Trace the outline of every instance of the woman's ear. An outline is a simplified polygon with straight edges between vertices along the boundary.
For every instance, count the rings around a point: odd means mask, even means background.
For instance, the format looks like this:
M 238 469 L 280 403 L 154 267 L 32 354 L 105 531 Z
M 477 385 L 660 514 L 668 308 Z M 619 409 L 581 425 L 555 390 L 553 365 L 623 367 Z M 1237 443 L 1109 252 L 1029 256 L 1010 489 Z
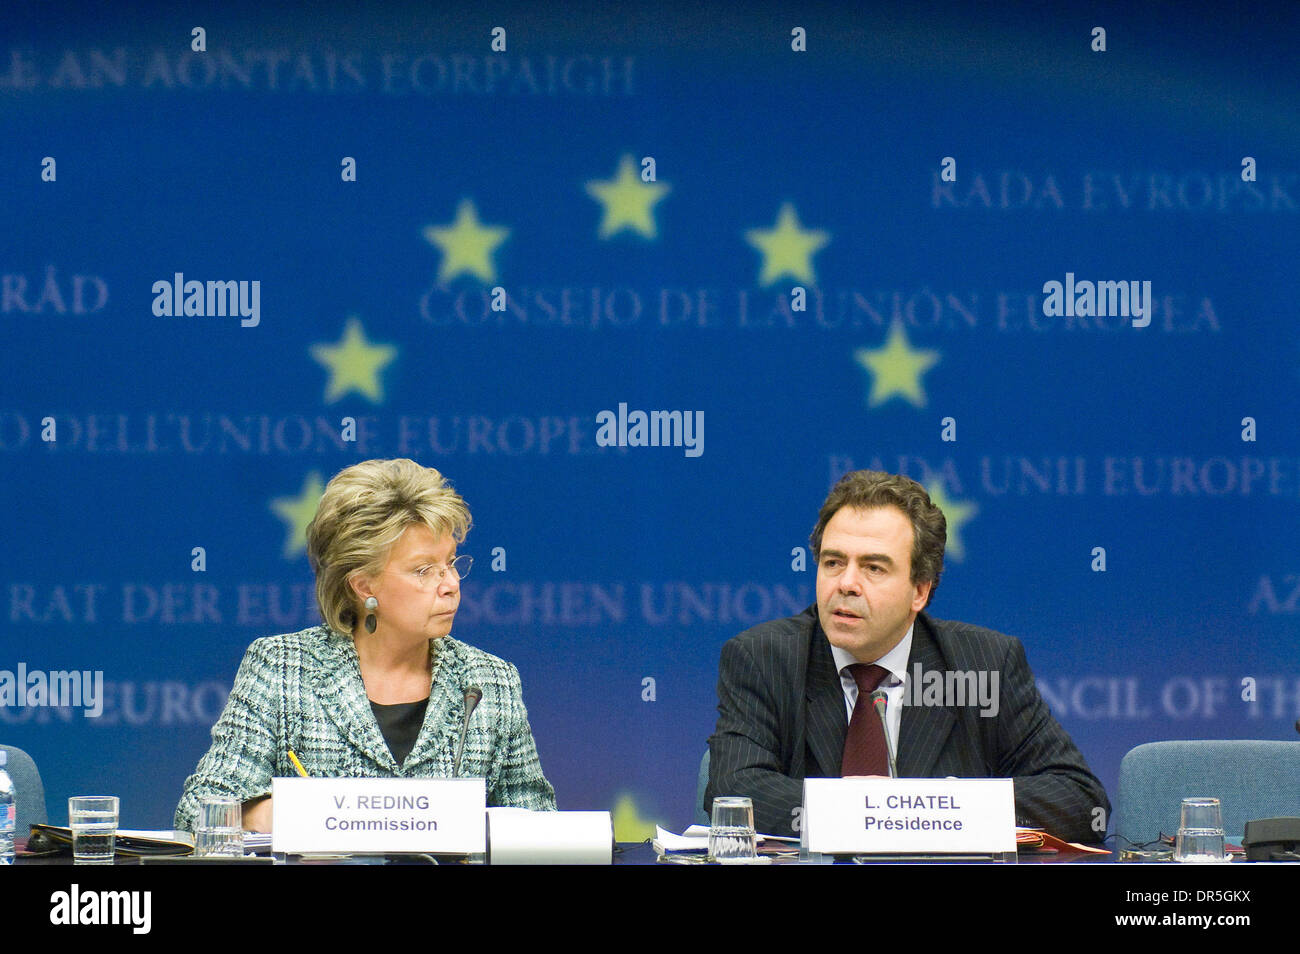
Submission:
M 349 587 L 362 603 L 368 598 L 373 595 L 371 580 L 364 574 L 360 570 L 350 575 L 347 580 Z

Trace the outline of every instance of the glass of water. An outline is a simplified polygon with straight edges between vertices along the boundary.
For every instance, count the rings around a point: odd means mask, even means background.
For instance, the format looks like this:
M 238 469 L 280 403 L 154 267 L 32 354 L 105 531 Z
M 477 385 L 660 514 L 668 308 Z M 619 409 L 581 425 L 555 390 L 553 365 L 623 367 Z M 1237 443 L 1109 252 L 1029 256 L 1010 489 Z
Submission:
M 1220 803 L 1217 798 L 1198 797 L 1182 799 L 1180 825 L 1176 838 L 1174 860 L 1179 862 L 1196 863 L 1217 863 L 1225 861 L 1225 834 L 1223 829 Z
M 749 797 L 715 797 L 713 800 L 708 852 L 709 860 L 721 863 L 742 863 L 751 862 L 757 859 L 756 838 L 752 801 Z
M 200 799 L 194 837 L 194 852 L 195 856 L 242 857 L 244 852 L 241 803 L 236 799 L 220 796 L 205 796 Z
M 119 816 L 119 798 L 115 796 L 79 796 L 69 798 L 69 820 L 73 841 L 74 864 L 113 864 L 115 839 Z

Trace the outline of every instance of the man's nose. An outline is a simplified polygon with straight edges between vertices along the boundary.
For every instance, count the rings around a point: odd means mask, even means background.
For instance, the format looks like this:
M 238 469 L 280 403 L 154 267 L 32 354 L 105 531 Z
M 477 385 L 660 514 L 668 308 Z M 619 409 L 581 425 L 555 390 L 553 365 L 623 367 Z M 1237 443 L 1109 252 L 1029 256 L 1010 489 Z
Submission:
M 861 569 L 850 563 L 839 577 L 839 589 L 843 592 L 861 593 L 863 585 L 864 579 Z

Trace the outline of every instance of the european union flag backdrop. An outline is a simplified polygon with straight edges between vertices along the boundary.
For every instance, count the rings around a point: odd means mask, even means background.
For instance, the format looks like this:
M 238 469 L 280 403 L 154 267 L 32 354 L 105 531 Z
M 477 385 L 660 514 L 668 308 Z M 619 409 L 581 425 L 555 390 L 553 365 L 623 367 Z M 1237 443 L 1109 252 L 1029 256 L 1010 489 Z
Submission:
M 166 827 L 251 640 L 318 622 L 303 533 L 326 480 L 355 460 L 408 456 L 449 476 L 475 521 L 463 551 L 476 557 L 453 635 L 518 664 L 541 759 L 563 809 L 613 809 L 623 839 L 692 820 L 696 770 L 715 720 L 718 650 L 736 632 L 812 604 L 816 569 L 803 549 L 828 486 L 851 468 L 899 471 L 925 484 L 948 517 L 946 568 L 929 612 L 1019 636 L 1047 701 L 1113 795 L 1121 756 L 1136 743 L 1169 738 L 1294 738 L 1300 698 L 1297 662 L 1300 336 L 1296 330 L 1300 136 L 1294 5 L 743 5 L 320 5 L 292 15 L 243 4 L 32 6 L 2 14 L 0 311 L 7 356 L 0 394 L 0 480 L 6 503 L 0 570 L 1 670 L 103 670 L 104 708 L 0 707 L 0 736 L 37 758 L 56 822 L 69 794 L 119 793 L 124 826 Z M 596 416 L 622 407 L 703 422 L 671 446 L 603 446 Z M 175 308 L 188 281 L 217 282 L 222 315 Z

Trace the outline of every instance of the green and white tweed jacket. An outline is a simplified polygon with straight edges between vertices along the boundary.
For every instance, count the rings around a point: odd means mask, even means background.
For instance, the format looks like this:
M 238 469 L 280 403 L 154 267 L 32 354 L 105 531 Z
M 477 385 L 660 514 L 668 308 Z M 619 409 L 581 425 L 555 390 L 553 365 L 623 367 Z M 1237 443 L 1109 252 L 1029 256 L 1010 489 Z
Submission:
M 244 801 L 270 794 L 272 777 L 297 775 L 287 753 L 292 749 L 312 777 L 451 777 L 464 714 L 464 689 L 475 684 L 484 694 L 470 719 L 460 771 L 461 777 L 485 777 L 488 805 L 555 811 L 554 791 L 542 771 L 523 700 L 519 675 L 515 665 L 447 636 L 430 642 L 433 653 L 431 692 L 422 728 L 411 752 L 399 768 L 381 733 L 366 694 L 352 638 L 321 625 L 300 632 L 256 639 L 245 653 L 223 713 L 212 729 L 212 745 L 186 782 L 175 816 L 175 828 L 192 831 L 201 795 L 224 795 Z

